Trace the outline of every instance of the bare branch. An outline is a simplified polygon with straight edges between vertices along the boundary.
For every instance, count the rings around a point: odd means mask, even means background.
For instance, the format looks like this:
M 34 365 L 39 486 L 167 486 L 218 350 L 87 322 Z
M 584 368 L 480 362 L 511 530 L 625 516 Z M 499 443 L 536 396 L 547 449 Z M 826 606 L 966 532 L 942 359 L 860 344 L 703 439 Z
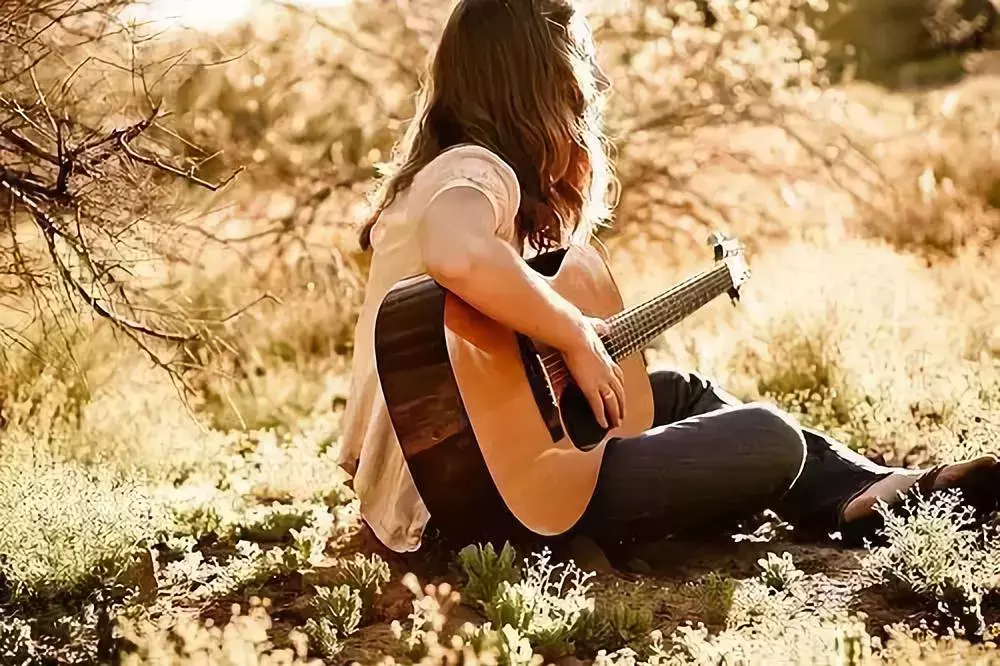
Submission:
M 193 168 L 185 171 L 167 164 L 158 158 L 139 154 L 129 143 L 127 135 L 123 134 L 118 137 L 118 143 L 125 154 L 130 158 L 135 161 L 181 177 L 212 191 L 216 191 L 224 187 L 234 180 L 246 167 L 240 166 L 224 180 L 218 183 L 212 183 L 195 176 Z
M 119 315 L 103 305 L 100 300 L 79 283 L 59 255 L 55 245 L 55 237 L 70 240 L 59 228 L 58 224 L 34 201 L 26 194 L 18 189 L 15 185 L 4 179 L 0 183 L 17 200 L 27 207 L 41 229 L 48 246 L 50 256 L 66 283 L 99 315 L 111 321 L 120 327 L 130 329 L 141 334 L 173 342 L 186 342 L 196 338 L 197 334 L 179 334 L 158 330 Z M 85 255 L 85 251 L 80 249 L 76 242 L 68 243 L 79 253 Z

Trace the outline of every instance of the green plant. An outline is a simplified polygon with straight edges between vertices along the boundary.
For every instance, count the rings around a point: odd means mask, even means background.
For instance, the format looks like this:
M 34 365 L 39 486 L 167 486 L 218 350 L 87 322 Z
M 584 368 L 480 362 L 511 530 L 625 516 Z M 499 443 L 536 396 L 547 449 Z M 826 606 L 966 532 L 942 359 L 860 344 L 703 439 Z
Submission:
M 230 473 L 228 483 L 238 487 L 242 494 L 249 495 L 263 502 L 274 501 L 285 503 L 306 502 L 325 503 L 331 506 L 346 504 L 351 496 L 345 485 L 348 475 L 337 463 L 333 451 L 322 451 L 323 442 L 336 436 L 339 430 L 339 413 L 324 412 L 319 416 L 297 423 L 293 429 L 279 428 L 256 431 L 244 436 L 240 443 L 243 448 L 239 466 Z
M 860 666 L 871 663 L 871 641 L 862 622 L 851 618 L 824 618 L 813 615 L 803 615 L 796 617 L 784 617 L 776 621 L 728 629 L 713 636 L 704 626 L 682 626 L 671 636 L 669 648 L 660 650 L 657 662 L 652 659 L 640 664 L 707 664 L 739 664 L 749 666 L 767 666 L 771 664 L 839 664 L 845 666 Z
M 412 612 L 408 615 L 409 627 L 405 629 L 401 621 L 395 620 L 390 625 L 391 631 L 406 653 L 414 659 L 419 659 L 428 655 L 439 643 L 440 632 L 442 632 L 451 609 L 460 602 L 460 594 L 446 583 L 437 586 L 429 585 L 423 589 L 414 573 L 406 573 L 401 582 L 415 597 L 412 603 Z
M 846 625 L 835 636 L 833 649 L 837 654 L 837 662 L 846 666 L 864 666 L 869 663 L 872 655 L 871 642 L 870 638 L 862 626 L 856 625 Z
M 252 507 L 249 511 L 251 525 L 258 525 L 257 529 L 249 532 L 258 536 L 282 537 L 287 529 L 284 538 L 290 541 L 287 547 L 273 548 L 268 551 L 268 556 L 278 568 L 290 571 L 308 572 L 325 558 L 328 544 L 340 534 L 343 524 L 325 505 L 307 502 L 298 502 L 292 505 L 276 505 L 266 508 L 261 512 Z M 237 516 L 237 523 L 243 525 L 247 524 L 246 516 Z
M 786 552 L 779 557 L 775 552 L 769 552 L 766 558 L 758 559 L 757 564 L 761 569 L 760 578 L 765 585 L 776 591 L 787 591 L 796 582 L 802 578 L 803 572 L 797 569 L 790 553 Z
M 291 529 L 292 541 L 291 552 L 294 556 L 288 563 L 289 568 L 302 572 L 307 572 L 324 559 L 328 544 L 335 539 L 343 528 L 343 523 L 323 505 L 313 507 L 308 523 L 300 530 Z
M 181 615 L 172 626 L 163 627 L 149 621 L 122 620 L 121 630 L 126 648 L 120 653 L 118 662 L 125 666 L 151 666 L 165 664 L 215 666 L 233 666 L 237 664 L 258 664 L 262 666 L 321 666 L 322 661 L 306 658 L 307 640 L 301 632 L 292 630 L 288 636 L 290 647 L 278 649 L 274 647 L 270 634 L 273 624 L 267 610 L 270 604 L 267 599 L 252 598 L 246 613 L 238 606 L 234 607 L 231 619 L 224 627 L 214 626 Z
M 135 555 L 142 551 L 146 542 L 167 528 L 169 521 L 165 507 L 136 479 L 123 478 L 108 471 L 53 461 L 40 461 L 0 454 L 0 578 L 6 580 L 14 596 L 45 597 L 67 594 L 85 594 L 99 587 L 113 584 L 130 570 Z
M 344 649 L 343 636 L 338 630 L 336 624 L 328 618 L 323 617 L 319 618 L 309 618 L 303 628 L 304 632 L 322 655 L 330 659 L 336 658 Z
M 647 638 L 652 627 L 653 613 L 649 607 L 642 605 L 636 605 L 634 599 L 620 598 L 609 600 L 599 597 L 595 600 L 594 611 L 584 614 L 574 632 L 574 645 L 581 651 L 595 653 L 601 650 L 615 651 L 628 646 L 635 646 Z
M 540 653 L 552 659 L 572 652 L 577 629 L 584 617 L 594 610 L 594 600 L 588 596 L 589 588 L 587 581 L 593 574 L 583 572 L 573 562 L 552 564 L 550 550 L 544 549 L 539 553 L 535 553 L 533 560 L 525 559 L 522 579 L 514 583 L 501 581 L 496 595 L 486 607 L 486 615 L 495 626 L 502 627 L 509 625 L 523 634 Z
M 334 658 L 343 650 L 343 639 L 356 632 L 362 621 L 362 600 L 358 590 L 346 585 L 341 585 L 335 588 L 315 587 L 316 595 L 309 604 L 314 616 L 308 619 L 304 629 L 305 633 L 315 642 L 326 657 Z
M 610 653 L 605 650 L 599 651 L 594 661 L 594 666 L 666 666 L 677 662 L 673 659 L 664 645 L 662 633 L 657 630 L 651 632 L 646 647 L 640 652 L 630 647 L 625 647 Z
M 178 600 L 208 601 L 221 598 L 238 590 L 258 586 L 277 574 L 287 572 L 281 547 L 264 551 L 255 543 L 241 541 L 236 543 L 236 552 L 226 557 L 206 557 L 202 552 L 194 550 L 186 553 L 179 559 L 165 564 L 158 575 L 159 590 L 162 597 Z
M 489 622 L 477 627 L 467 623 L 461 630 L 461 638 L 468 643 L 474 653 L 491 657 L 495 659 L 498 666 L 540 666 L 543 662 L 541 655 L 535 654 L 529 640 L 513 627 L 506 625 L 498 630 L 493 628 Z
M 275 502 L 268 506 L 253 506 L 239 523 L 239 536 L 247 540 L 263 542 L 278 542 L 291 539 L 291 530 L 299 530 L 307 525 L 311 516 L 311 507 L 281 504 Z
M 363 553 L 356 553 L 353 558 L 340 560 L 337 565 L 340 583 L 345 584 L 358 591 L 362 602 L 365 619 L 370 619 L 371 614 L 377 595 L 381 594 L 383 587 L 390 579 L 390 572 L 389 565 L 380 557 L 374 553 L 366 557 Z
M 316 595 L 310 602 L 311 609 L 317 616 L 327 619 L 341 636 L 347 636 L 355 632 L 361 624 L 362 600 L 358 591 L 345 584 L 334 588 L 319 586 L 315 588 Z
M 963 503 L 959 492 L 945 492 L 931 498 L 917 497 L 908 498 L 901 511 L 895 511 L 883 502 L 876 508 L 886 521 L 881 533 L 887 545 L 871 549 L 864 562 L 864 569 L 870 581 L 936 600 L 941 610 L 955 619 L 968 636 L 981 636 L 984 630 L 982 603 L 984 596 L 1000 586 L 1000 533 L 993 527 L 974 529 L 973 510 Z
M 711 572 L 699 581 L 701 592 L 701 615 L 704 622 L 711 626 L 725 626 L 728 615 L 733 604 L 734 595 L 737 588 L 737 582 L 734 578 L 718 572 Z
M 485 606 L 493 601 L 503 583 L 513 584 L 520 580 L 520 572 L 515 563 L 517 556 L 516 550 L 509 543 L 505 543 L 501 551 L 497 553 L 492 543 L 484 545 L 468 545 L 458 553 L 458 563 L 465 576 L 466 580 L 463 590 L 464 599 L 468 602 Z
M 409 627 L 404 627 L 400 621 L 392 621 L 391 629 L 401 648 L 390 655 L 385 655 L 377 662 L 379 666 L 389 666 L 399 663 L 396 658 L 403 657 L 417 664 L 429 666 L 443 664 L 496 664 L 500 666 L 541 666 L 543 658 L 535 653 L 529 640 L 517 629 L 509 625 L 497 629 L 489 622 L 476 626 L 467 622 L 451 635 L 445 633 L 451 611 L 459 602 L 461 596 L 446 583 L 422 587 L 414 574 L 406 574 L 401 582 L 414 594 L 413 611 L 408 617 Z
M 224 530 L 224 520 L 217 507 L 207 504 L 170 507 L 173 521 L 172 531 L 177 534 L 189 535 L 193 537 L 198 537 L 209 534 L 215 534 L 221 536 L 227 536 Z

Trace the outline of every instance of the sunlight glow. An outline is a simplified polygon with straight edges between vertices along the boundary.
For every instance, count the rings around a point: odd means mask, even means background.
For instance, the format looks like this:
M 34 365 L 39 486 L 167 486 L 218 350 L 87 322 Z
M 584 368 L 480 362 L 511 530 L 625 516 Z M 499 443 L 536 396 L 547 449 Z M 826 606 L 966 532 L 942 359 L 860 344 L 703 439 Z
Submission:
M 148 0 L 131 5 L 122 16 L 127 20 L 148 25 L 160 29 L 179 27 L 208 32 L 215 32 L 223 30 L 233 23 L 247 17 L 258 4 L 255 0 Z M 320 7 L 346 4 L 350 0 L 289 0 L 289 4 L 293 4 L 304 7 Z

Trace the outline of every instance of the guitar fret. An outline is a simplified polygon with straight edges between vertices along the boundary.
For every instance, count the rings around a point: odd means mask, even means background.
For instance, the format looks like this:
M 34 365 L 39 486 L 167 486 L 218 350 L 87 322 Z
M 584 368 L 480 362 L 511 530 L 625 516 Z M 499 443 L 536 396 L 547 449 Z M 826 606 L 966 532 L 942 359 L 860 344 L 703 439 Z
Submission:
M 643 348 L 662 332 L 680 321 L 692 312 L 725 291 L 732 285 L 728 274 L 723 265 L 710 271 L 688 279 L 669 292 L 611 318 L 612 331 L 605 341 L 606 347 L 613 358 L 619 359 Z
M 662 322 L 658 322 L 653 318 L 648 318 L 653 324 L 647 324 L 646 330 L 638 336 L 637 343 L 630 346 L 629 353 L 633 352 L 644 346 L 663 331 L 679 322 L 690 313 L 725 290 L 728 280 L 728 276 L 723 276 L 725 280 L 720 280 L 718 276 L 713 276 L 703 284 L 701 288 L 684 294 L 679 300 L 679 305 L 673 307 L 670 314 L 664 318 Z

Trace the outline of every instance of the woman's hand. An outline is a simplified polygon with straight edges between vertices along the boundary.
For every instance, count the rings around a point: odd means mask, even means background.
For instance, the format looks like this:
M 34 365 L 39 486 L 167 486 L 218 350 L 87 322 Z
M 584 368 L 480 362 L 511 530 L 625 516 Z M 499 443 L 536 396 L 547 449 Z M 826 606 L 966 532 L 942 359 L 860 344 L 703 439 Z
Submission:
M 625 399 L 623 373 L 619 366 L 608 353 L 600 336 L 608 333 L 608 324 L 600 319 L 585 316 L 580 327 L 580 333 L 575 343 L 562 351 L 568 369 L 589 403 L 599 424 L 604 428 L 614 428 L 620 425 L 625 415 Z

